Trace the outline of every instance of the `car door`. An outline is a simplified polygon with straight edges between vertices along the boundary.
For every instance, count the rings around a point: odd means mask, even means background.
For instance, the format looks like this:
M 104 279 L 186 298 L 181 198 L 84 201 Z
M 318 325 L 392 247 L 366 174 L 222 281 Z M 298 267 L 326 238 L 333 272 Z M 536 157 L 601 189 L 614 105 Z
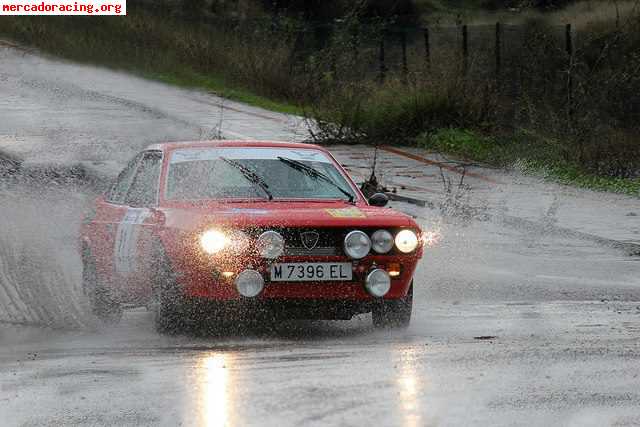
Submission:
M 137 166 L 143 154 L 137 154 L 127 165 L 118 176 L 109 190 L 100 198 L 96 201 L 95 212 L 88 225 L 91 253 L 96 264 L 97 272 L 105 284 L 116 290 L 118 281 L 114 280 L 115 264 L 114 249 L 116 238 L 116 232 L 126 213 L 127 209 L 124 203 L 126 195 L 135 175 Z
M 134 303 L 144 302 L 150 293 L 150 273 L 152 252 L 152 239 L 158 216 L 155 216 L 158 199 L 159 182 L 162 163 L 162 151 L 151 150 L 143 153 L 137 165 L 134 176 L 127 190 L 124 200 L 125 211 L 115 231 L 114 248 L 114 273 L 122 285 L 122 294 L 124 301 Z

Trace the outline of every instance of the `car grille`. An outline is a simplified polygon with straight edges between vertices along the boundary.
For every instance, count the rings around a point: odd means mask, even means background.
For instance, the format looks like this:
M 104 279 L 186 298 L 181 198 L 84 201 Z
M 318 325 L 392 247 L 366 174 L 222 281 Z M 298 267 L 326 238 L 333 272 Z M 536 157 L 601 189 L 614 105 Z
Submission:
M 303 228 L 296 228 L 294 229 L 286 229 L 281 231 L 285 239 L 286 245 L 285 251 L 286 255 L 295 256 L 334 256 L 343 254 L 342 244 L 346 231 L 343 229 L 325 229 Z M 303 239 L 304 233 L 317 233 L 318 238 L 314 245 L 312 240 L 305 246 Z
M 275 228 L 244 230 L 250 234 L 257 238 L 262 232 L 269 230 L 273 230 L 282 234 L 285 240 L 285 255 L 290 256 L 338 256 L 344 254 L 343 247 L 344 238 L 349 229 L 315 228 L 283 228 L 273 227 Z M 305 246 L 302 240 L 302 233 L 317 233 L 318 238 L 314 245 L 309 245 Z
M 341 254 L 341 249 L 334 247 L 317 247 L 312 249 L 293 247 L 287 246 L 285 249 L 285 255 L 290 256 L 333 256 Z

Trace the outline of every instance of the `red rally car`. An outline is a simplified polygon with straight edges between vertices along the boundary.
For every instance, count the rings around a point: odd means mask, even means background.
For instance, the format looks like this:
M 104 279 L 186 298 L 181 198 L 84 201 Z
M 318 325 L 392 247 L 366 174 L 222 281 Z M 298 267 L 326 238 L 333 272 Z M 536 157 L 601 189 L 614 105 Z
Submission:
M 384 194 L 375 194 L 368 201 L 327 149 L 310 144 L 257 141 L 211 141 L 152 145 L 132 159 L 106 194 L 98 198 L 83 224 L 81 235 L 81 252 L 84 266 L 83 284 L 95 314 L 105 321 L 117 321 L 121 317 L 123 304 L 143 304 L 154 310 L 157 330 L 170 331 L 197 315 L 241 311 L 245 320 L 261 313 L 303 319 L 350 319 L 354 314 L 371 312 L 376 327 L 405 327 L 410 323 L 413 294 L 413 274 L 423 251 L 421 231 L 411 217 L 384 207 L 388 201 Z

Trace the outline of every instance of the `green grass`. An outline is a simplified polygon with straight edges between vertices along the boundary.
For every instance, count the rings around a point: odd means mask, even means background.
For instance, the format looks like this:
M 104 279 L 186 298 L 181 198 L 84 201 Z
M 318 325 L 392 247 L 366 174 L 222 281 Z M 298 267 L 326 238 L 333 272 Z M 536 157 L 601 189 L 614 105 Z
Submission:
M 531 144 L 531 134 L 524 134 L 506 137 L 485 136 L 471 130 L 450 128 L 445 128 L 434 132 L 421 135 L 415 140 L 418 146 L 446 154 L 450 154 L 464 159 L 468 161 L 474 161 L 500 167 L 511 167 L 515 165 L 525 173 L 542 177 L 558 183 L 599 191 L 606 191 L 640 197 L 640 178 L 633 179 L 612 177 L 594 175 L 582 169 L 576 164 L 562 160 L 553 141 L 540 141 Z
M 254 93 L 247 89 L 230 87 L 228 83 L 222 78 L 211 75 L 206 75 L 185 69 L 177 72 L 156 72 L 142 71 L 134 69 L 129 71 L 137 72 L 142 76 L 146 78 L 163 82 L 169 84 L 182 87 L 201 89 L 209 91 L 221 97 L 232 100 L 245 103 L 250 105 L 281 113 L 299 115 L 303 115 L 303 108 L 291 104 L 270 99 Z
M 536 175 L 540 175 L 546 178 L 559 183 L 599 191 L 604 191 L 625 194 L 633 196 L 640 197 L 640 179 L 631 179 L 611 177 L 598 176 L 584 172 L 574 165 L 546 165 L 536 161 L 522 161 L 521 163 L 523 172 Z
M 504 155 L 503 151 L 493 138 L 480 135 L 470 130 L 451 128 L 445 128 L 435 131 L 437 132 L 422 134 L 417 140 L 418 145 L 444 153 L 452 154 L 467 160 L 472 160 L 495 165 L 500 165 L 504 159 Z

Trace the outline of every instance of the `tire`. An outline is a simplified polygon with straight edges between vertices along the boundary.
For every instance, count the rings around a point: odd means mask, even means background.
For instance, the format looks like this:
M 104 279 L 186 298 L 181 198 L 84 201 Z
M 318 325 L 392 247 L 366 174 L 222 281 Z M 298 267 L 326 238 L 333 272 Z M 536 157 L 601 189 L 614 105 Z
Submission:
M 413 281 L 405 298 L 393 300 L 382 300 L 373 307 L 372 314 L 373 326 L 378 329 L 391 329 L 389 328 L 405 329 L 409 326 L 412 314 L 413 292 Z
M 103 323 L 112 325 L 120 322 L 123 314 L 123 310 L 122 306 L 112 294 L 110 290 L 98 277 L 96 270 L 95 262 L 85 249 L 83 257 L 83 289 L 86 296 L 88 297 L 92 313 Z
M 180 332 L 185 328 L 188 309 L 185 298 L 178 284 L 168 258 L 167 257 L 160 242 L 154 244 L 156 252 L 153 258 L 153 267 L 154 275 L 152 279 L 152 294 L 151 311 L 153 312 L 155 328 L 157 332 L 165 334 L 174 334 Z

